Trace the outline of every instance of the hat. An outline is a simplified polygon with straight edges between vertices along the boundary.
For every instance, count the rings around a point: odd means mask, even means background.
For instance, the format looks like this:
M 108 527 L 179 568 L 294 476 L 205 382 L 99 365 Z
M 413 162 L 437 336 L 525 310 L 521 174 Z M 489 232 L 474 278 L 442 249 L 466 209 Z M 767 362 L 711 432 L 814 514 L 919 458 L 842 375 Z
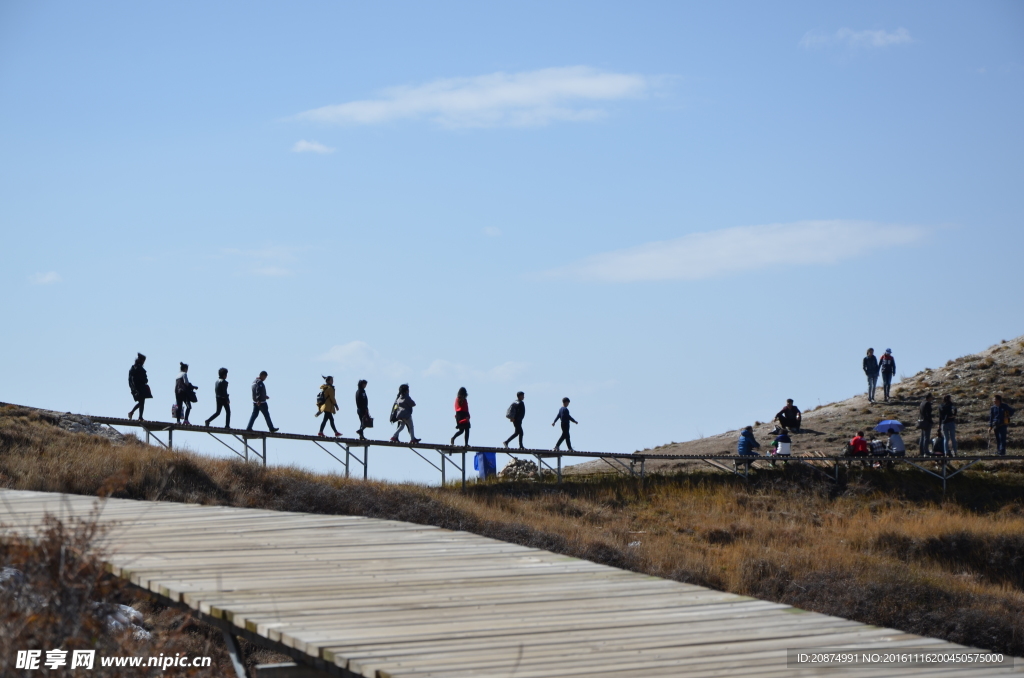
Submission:
M 892 353 L 892 349 L 888 348 L 885 351 L 886 354 L 890 354 Z

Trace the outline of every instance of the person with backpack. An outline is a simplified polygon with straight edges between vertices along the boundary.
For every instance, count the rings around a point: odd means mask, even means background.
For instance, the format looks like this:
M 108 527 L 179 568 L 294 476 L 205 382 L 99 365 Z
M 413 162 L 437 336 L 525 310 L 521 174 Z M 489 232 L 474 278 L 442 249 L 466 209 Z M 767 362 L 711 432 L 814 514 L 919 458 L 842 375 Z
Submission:
M 417 405 L 410 396 L 408 384 L 402 384 L 399 388 L 398 394 L 393 405 L 390 421 L 397 424 L 397 428 L 393 436 L 391 437 L 390 442 L 399 442 L 399 435 L 403 428 L 407 428 L 410 436 L 410 444 L 420 443 L 420 439 L 415 437 L 412 416 L 413 408 Z
M 329 422 L 336 438 L 341 435 L 335 426 L 334 415 L 338 410 L 338 408 L 332 376 L 321 377 L 326 381 L 321 386 L 316 398 L 317 410 L 316 416 L 323 414 L 318 436 L 325 437 L 324 430 L 325 426 Z
M 958 450 L 957 439 L 956 441 L 957 408 L 953 402 L 950 395 L 945 395 L 939 410 L 939 428 L 944 444 L 944 452 L 946 456 L 956 456 Z
M 737 443 L 737 454 L 740 456 L 759 456 L 755 449 L 761 448 L 759 442 L 755 439 L 752 426 L 747 426 L 740 431 L 740 436 Z
M 570 400 L 567 396 L 562 399 L 562 406 L 559 410 L 554 421 L 552 423 L 552 427 L 557 422 L 561 421 L 561 436 L 553 449 L 558 452 L 562 441 L 566 443 L 569 452 L 573 452 L 570 436 L 570 422 L 578 425 L 577 421 L 571 417 L 568 407 Z
M 787 399 L 787 403 L 775 416 L 774 420 L 777 420 L 782 427 L 794 433 L 799 433 L 802 422 L 802 414 L 798 407 L 795 406 L 793 399 Z
M 128 383 L 133 399 L 136 403 L 128 415 L 128 419 L 131 420 L 136 410 L 138 410 L 139 416 L 139 421 L 143 421 L 144 408 L 146 399 L 152 398 L 151 388 L 148 384 L 148 377 L 146 371 L 143 366 L 147 357 L 139 352 L 135 361 L 128 374 Z
M 368 406 L 368 398 L 365 389 L 367 385 L 367 380 L 363 379 L 358 381 L 357 386 L 357 390 L 355 396 L 355 400 L 359 422 L 359 428 L 356 430 L 360 440 L 365 440 L 364 429 L 373 427 L 373 420 L 369 413 Z
M 455 411 L 456 426 L 457 430 L 451 439 L 450 445 L 455 445 L 455 441 L 460 435 L 464 435 L 464 446 L 468 447 L 469 441 L 469 432 L 471 427 L 468 400 L 468 390 L 464 387 L 460 387 L 457 394 L 454 405 Z
M 177 423 L 181 424 L 184 419 L 184 425 L 191 425 L 189 419 L 192 403 L 197 401 L 197 397 L 195 394 L 196 387 L 189 382 L 188 375 L 189 365 L 182 362 L 180 364 L 180 372 L 175 384 L 176 412 Z
M 921 431 L 920 435 L 919 450 L 921 456 L 925 456 L 929 454 L 929 445 L 931 437 L 931 431 L 934 424 L 933 413 L 932 394 L 926 394 L 924 402 L 920 405 L 919 414 L 918 427 Z
M 229 430 L 231 414 L 227 380 L 228 370 L 222 367 L 218 371 L 218 379 L 215 384 L 216 412 L 204 422 L 208 428 L 212 421 L 218 417 L 223 409 L 225 412 L 225 423 L 224 428 Z
M 997 452 L 998 456 L 1005 456 L 1007 445 L 1008 428 L 1011 418 L 1015 412 L 1014 408 L 1003 402 L 1002 395 L 995 395 L 993 399 L 993 404 L 990 409 L 989 426 L 990 431 L 994 431 L 996 440 Z
M 251 389 L 253 404 L 253 410 L 246 429 L 248 431 L 252 431 L 257 416 L 262 413 L 270 432 L 277 432 L 279 429 L 273 426 L 269 412 L 267 401 L 269 398 L 266 391 L 265 380 L 269 374 L 265 371 L 261 371 L 258 377 L 253 383 Z
M 868 398 L 869 402 L 875 402 L 875 394 L 879 372 L 879 364 L 878 360 L 874 354 L 874 348 L 868 348 L 866 357 L 862 360 L 863 370 L 867 377 L 868 387 Z
M 512 435 L 504 441 L 504 447 L 508 448 L 509 443 L 518 436 L 519 440 L 519 449 L 525 449 L 523 443 L 523 435 L 522 422 L 525 417 L 525 413 L 524 392 L 521 391 L 516 394 L 516 400 L 508 408 L 506 412 L 506 418 L 510 420 L 514 426 L 514 431 Z
M 879 361 L 879 369 L 883 382 L 883 387 L 884 401 L 889 403 L 890 397 L 890 390 L 892 379 L 896 371 L 895 361 L 891 349 L 887 348 L 884 354 Z

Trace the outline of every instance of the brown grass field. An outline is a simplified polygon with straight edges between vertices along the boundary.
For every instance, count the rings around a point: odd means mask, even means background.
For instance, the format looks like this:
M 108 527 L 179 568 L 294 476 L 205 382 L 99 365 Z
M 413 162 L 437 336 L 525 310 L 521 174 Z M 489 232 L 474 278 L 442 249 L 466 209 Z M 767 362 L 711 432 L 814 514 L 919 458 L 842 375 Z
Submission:
M 938 483 L 915 470 L 850 469 L 837 485 L 797 466 L 753 472 L 749 484 L 721 473 L 691 472 L 650 476 L 642 489 L 636 479 L 604 476 L 576 477 L 560 486 L 548 482 L 480 483 L 467 490 L 357 481 L 290 468 L 270 468 L 146 446 L 130 435 L 120 442 L 58 428 L 53 414 L 14 405 L 0 407 L 0 487 L 151 500 L 166 500 L 330 514 L 350 514 L 395 519 L 467 531 L 645 573 L 792 604 L 799 607 L 1020 656 L 1024 654 L 1024 471 L 1016 462 L 988 463 L 952 480 L 945 499 Z

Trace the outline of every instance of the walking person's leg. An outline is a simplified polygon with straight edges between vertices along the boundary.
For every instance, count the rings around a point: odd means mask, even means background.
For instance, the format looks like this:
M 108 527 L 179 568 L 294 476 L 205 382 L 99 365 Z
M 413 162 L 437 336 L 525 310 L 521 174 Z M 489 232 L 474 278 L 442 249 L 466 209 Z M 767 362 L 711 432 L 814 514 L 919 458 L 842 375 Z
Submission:
M 410 437 L 410 442 L 418 442 L 419 439 L 415 437 L 413 421 L 411 415 L 406 421 L 406 425 L 409 431 Z
M 260 404 L 259 408 L 262 413 L 267 424 L 269 430 L 273 432 L 277 430 L 273 425 L 269 412 L 269 405 L 265 402 Z
M 145 400 L 141 400 L 136 402 L 136 403 L 130 411 L 128 415 L 128 419 L 131 420 L 135 412 L 139 409 L 140 405 Z
M 1004 426 L 999 426 L 995 428 L 995 435 L 998 455 L 1002 456 L 1006 454 L 1007 442 L 1008 427 Z
M 925 456 L 929 454 L 931 427 L 921 427 L 921 434 L 919 444 L 920 455 Z
M 229 429 L 230 425 L 231 411 L 229 402 L 225 401 L 224 403 L 225 417 L 226 415 L 225 424 L 225 429 Z
M 138 403 L 138 411 L 139 421 L 143 420 L 146 399 L 142 398 Z
M 246 430 L 252 430 L 256 419 L 260 412 L 260 405 L 254 402 L 253 405 L 253 410 L 249 421 Z
M 875 393 L 877 386 L 877 376 L 867 376 L 868 384 L 868 393 L 869 401 L 874 402 L 875 398 Z
M 332 416 L 328 413 L 324 412 L 321 421 L 318 434 L 322 436 L 329 417 Z
M 177 410 L 176 424 L 181 424 L 184 415 L 183 408 L 184 402 L 180 398 L 176 398 Z
M 570 429 L 569 425 L 566 425 L 563 430 L 563 436 L 565 440 L 567 447 L 568 451 L 573 451 L 573 448 L 571 442 Z
M 565 441 L 567 437 L 567 430 L 563 428 L 561 435 L 555 445 L 554 450 L 558 450 L 563 441 Z
M 515 438 L 516 434 L 518 436 L 519 446 L 520 449 L 524 449 L 523 440 L 523 436 L 524 434 L 521 422 L 517 422 L 515 426 L 516 428 L 514 435 Z

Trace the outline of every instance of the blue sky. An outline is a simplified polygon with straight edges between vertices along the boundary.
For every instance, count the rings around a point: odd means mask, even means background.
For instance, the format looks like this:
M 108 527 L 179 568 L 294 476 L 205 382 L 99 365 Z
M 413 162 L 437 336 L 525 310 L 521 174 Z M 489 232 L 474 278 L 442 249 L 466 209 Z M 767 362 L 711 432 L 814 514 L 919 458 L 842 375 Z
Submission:
M 300 3 L 7 3 L 0 5 L 0 318 L 0 400 L 119 417 L 132 406 L 125 377 L 136 351 L 144 351 L 155 396 L 146 414 L 167 417 L 179 360 L 202 388 L 193 423 L 211 414 L 216 368 L 229 367 L 236 421 L 246 421 L 248 384 L 264 368 L 274 421 L 287 431 L 315 431 L 314 399 L 322 373 L 335 375 L 343 405 L 338 426 L 349 435 L 356 426 L 350 392 L 365 377 L 380 438 L 398 383 L 411 383 L 420 437 L 441 442 L 453 433 L 452 402 L 459 385 L 469 389 L 475 443 L 498 444 L 511 431 L 502 414 L 517 390 L 527 391 L 526 443 L 550 448 L 558 434 L 549 426 L 563 395 L 571 397 L 577 449 L 628 451 L 728 430 L 772 415 L 788 396 L 807 409 L 860 391 L 864 348 L 892 348 L 905 375 L 1023 333 L 1020 252 L 1024 250 L 1024 6 L 1019 3 Z M 377 452 L 370 471 L 380 477 L 434 481 L 437 473 L 408 452 Z M 303 445 L 273 444 L 269 460 L 329 470 L 328 459 Z M 217 444 L 194 436 L 185 441 L 214 455 Z

